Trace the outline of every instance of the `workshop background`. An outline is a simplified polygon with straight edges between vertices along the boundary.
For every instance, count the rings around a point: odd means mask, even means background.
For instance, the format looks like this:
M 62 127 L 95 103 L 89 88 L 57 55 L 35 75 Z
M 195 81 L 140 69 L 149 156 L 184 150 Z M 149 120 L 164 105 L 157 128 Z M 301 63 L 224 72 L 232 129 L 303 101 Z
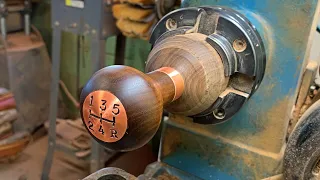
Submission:
M 60 70 L 59 92 L 58 99 L 58 114 L 56 131 L 57 135 L 57 146 L 55 151 L 50 173 L 50 179 L 81 179 L 96 171 L 92 170 L 91 148 L 93 143 L 82 122 L 79 116 L 79 101 L 82 89 L 89 80 L 92 75 L 94 67 L 91 54 L 92 46 L 91 37 L 68 32 L 62 32 L 61 37 Z M 10 97 L 10 104 L 6 106 L 0 106 L 0 175 L 0 179 L 15 179 L 20 180 L 44 178 L 44 173 L 45 161 L 48 145 L 48 138 L 49 120 L 39 123 L 35 120 L 28 125 L 21 119 L 26 118 L 19 115 L 19 110 L 27 114 L 29 110 L 28 106 L 32 107 L 36 107 L 37 103 L 33 105 L 22 102 L 11 102 L 16 94 L 25 91 L 30 94 L 36 89 L 28 86 L 29 82 L 23 82 L 24 86 L 19 89 L 20 86 L 15 86 L 15 90 L 11 90 L 9 87 L 10 82 L 0 83 L 0 85 L 8 89 L 0 88 L 0 99 L 6 100 Z M 51 66 L 53 37 L 51 3 L 49 0 L 32 1 L 32 10 L 23 10 L 31 15 L 30 23 L 36 28 L 30 30 L 37 35 L 38 39 L 42 39 L 45 44 L 48 55 L 47 57 L 43 48 L 38 59 L 44 59 L 45 63 L 31 62 L 39 65 L 33 65 L 27 66 L 28 62 L 20 63 L 23 58 L 18 57 L 19 61 L 16 66 L 20 74 L 14 74 L 21 78 L 9 80 L 18 82 L 28 80 L 32 81 L 32 77 L 19 76 L 24 71 L 28 71 L 36 69 L 40 69 L 38 76 L 42 76 L 41 72 L 48 72 L 41 78 L 48 79 Z M 125 42 L 120 50 L 124 52 L 124 64 L 135 68 L 144 72 L 146 62 L 152 46 L 148 41 L 149 35 L 141 34 L 130 34 L 123 32 L 124 35 L 118 34 L 107 38 L 105 45 L 104 62 L 107 67 L 116 64 L 117 44 Z M 160 130 L 152 140 L 152 141 L 140 149 L 130 152 L 124 153 L 106 152 L 104 167 L 117 167 L 137 177 L 145 172 L 147 165 L 157 161 L 160 137 Z M 316 33 L 316 28 L 310 52 L 310 60 L 320 63 L 320 33 Z M 36 109 L 40 119 L 42 113 L 49 118 L 49 94 L 39 94 L 39 99 L 43 98 L 47 98 L 47 109 Z M 312 88 L 318 88 L 320 85 L 320 77 L 317 69 L 316 77 Z M 12 140 L 10 138 L 13 134 L 17 135 L 13 138 L 13 143 L 22 142 L 17 146 L 13 147 L 9 146 L 7 142 Z M 38 85 L 44 88 L 49 88 L 50 78 L 45 84 Z M 175 2 L 174 5 L 170 10 L 176 9 L 180 6 L 180 2 Z M 1 119 L 6 119 L 10 116 L 10 127 Z M 8 39 L 10 39 L 17 31 L 8 32 Z M 26 59 L 34 57 L 31 52 L 31 55 L 23 56 Z M 8 61 L 15 58 L 14 52 L 13 55 L 8 57 Z M 0 75 L 5 74 L 2 65 Z M 7 45 L 1 45 L 1 52 Z M 1 107 L 4 107 L 6 111 L 1 113 Z M 171 179 L 164 174 L 163 179 Z M 11 110 L 19 106 L 18 111 Z M 320 16 L 319 11 L 317 12 L 316 16 Z M 23 32 L 25 28 L 19 28 Z M 38 36 L 38 30 L 42 37 Z M 44 103 L 42 99 L 39 104 Z M 154 27 L 154 23 L 149 27 Z M 37 114 L 32 114 L 36 118 Z M 75 131 L 70 131 L 71 127 Z M 2 129 L 11 129 L 5 131 Z M 1 54 L 0 58 L 5 55 Z M 1 155 L 2 151 L 5 155 Z M 320 26 L 320 19 L 318 23 Z
M 79 110 L 68 96 L 73 95 L 73 99 L 79 99 L 81 89 L 92 75 L 92 62 L 90 56 L 90 37 L 82 36 L 67 32 L 63 32 L 61 40 L 61 64 L 60 79 L 64 84 L 63 88 L 67 88 L 68 95 L 66 95 L 65 91 L 61 91 L 61 99 L 59 112 L 60 118 L 74 119 L 79 118 Z M 33 129 L 33 139 L 25 150 L 16 158 L 11 159 L 5 158 L 0 165 L 0 179 L 40 179 L 43 167 L 47 149 L 48 138 L 44 127 L 40 125 Z M 84 152 L 84 155 L 78 155 L 82 158 L 76 158 L 77 150 L 65 140 L 65 149 L 56 150 L 52 167 L 50 179 L 78 179 L 86 177 L 90 172 L 90 153 Z M 152 153 L 151 145 L 140 150 L 127 155 L 110 155 L 113 159 L 109 160 L 110 165 L 122 167 L 137 175 L 142 174 L 146 166 L 156 160 L 156 155 Z M 39 1 L 33 3 L 31 15 L 31 22 L 40 32 L 47 48 L 50 58 L 52 53 L 52 41 L 53 35 L 51 25 L 51 1 Z M 137 38 L 126 38 L 125 50 L 125 64 L 134 67 L 143 71 L 146 60 L 151 47 L 148 41 Z M 106 40 L 105 57 L 105 65 L 113 65 L 115 60 L 116 36 L 112 36 Z M 129 164 L 125 163 L 128 160 L 133 162 Z M 42 68 L 40 64 L 35 68 Z M 6 118 L 8 114 L 5 117 L 2 113 L 2 118 Z M 136 158 L 143 155 L 144 158 Z M 21 147 L 17 151 L 22 151 Z M 138 166 L 136 162 L 140 162 Z

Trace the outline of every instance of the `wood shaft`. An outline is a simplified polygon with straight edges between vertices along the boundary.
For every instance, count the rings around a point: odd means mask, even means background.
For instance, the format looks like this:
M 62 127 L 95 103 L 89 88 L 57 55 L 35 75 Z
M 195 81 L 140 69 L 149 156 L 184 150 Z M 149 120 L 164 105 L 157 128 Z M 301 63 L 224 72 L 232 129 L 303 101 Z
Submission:
M 175 87 L 173 82 L 168 75 L 159 71 L 155 71 L 151 72 L 147 75 L 150 77 L 154 80 L 155 85 L 160 92 L 161 92 L 163 100 L 164 105 L 169 103 L 172 102 L 173 99 L 175 94 Z
M 179 98 L 183 92 L 184 88 L 184 82 L 182 77 L 180 73 L 175 70 L 175 69 L 167 67 L 164 67 L 149 73 L 147 75 L 153 79 L 156 86 L 158 88 L 162 95 L 164 106 Z

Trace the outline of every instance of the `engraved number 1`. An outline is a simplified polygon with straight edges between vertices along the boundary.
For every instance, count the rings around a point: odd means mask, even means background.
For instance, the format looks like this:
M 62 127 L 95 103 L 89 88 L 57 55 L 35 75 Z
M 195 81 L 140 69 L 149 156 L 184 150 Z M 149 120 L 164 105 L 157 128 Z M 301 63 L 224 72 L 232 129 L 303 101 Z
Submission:
M 90 99 L 90 104 L 88 105 L 92 106 L 93 100 L 93 96 L 91 96 Z

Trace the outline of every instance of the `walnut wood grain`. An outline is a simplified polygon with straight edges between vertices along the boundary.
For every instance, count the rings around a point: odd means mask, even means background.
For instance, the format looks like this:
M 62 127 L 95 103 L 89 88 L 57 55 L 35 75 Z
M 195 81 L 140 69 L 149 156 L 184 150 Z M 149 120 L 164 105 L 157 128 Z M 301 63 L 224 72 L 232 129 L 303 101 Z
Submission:
M 179 35 L 167 38 L 155 45 L 149 56 L 146 67 L 146 72 L 153 71 L 162 67 L 171 67 L 177 70 L 181 74 L 184 79 L 185 89 L 181 97 L 170 104 L 165 108 L 170 112 L 188 116 L 197 114 L 209 108 L 218 97 L 221 92 L 226 89 L 229 78 L 224 76 L 224 68 L 222 60 L 216 50 L 205 41 L 206 37 L 205 35 L 196 33 L 191 33 L 193 34 Z
M 161 72 L 157 71 L 152 71 L 154 72 L 148 73 L 148 75 L 149 77 L 154 80 L 155 83 L 154 84 L 159 90 L 161 92 L 164 104 L 166 104 L 171 103 L 174 98 L 175 88 L 173 83 L 169 76 L 168 76 Z
M 110 92 L 120 100 L 124 107 L 127 115 L 128 122 L 128 127 L 124 136 L 119 140 L 117 142 L 109 143 L 101 141 L 92 134 L 95 139 L 107 148 L 118 151 L 128 151 L 136 149 L 143 146 L 145 144 L 153 137 L 159 127 L 162 115 L 164 104 L 172 101 L 173 99 L 175 90 L 173 81 L 164 73 L 155 71 L 148 74 L 145 74 L 131 67 L 117 65 L 115 66 L 110 66 L 102 69 L 94 74 L 82 91 L 80 102 L 81 102 L 81 111 L 82 119 L 87 118 L 83 116 L 83 109 L 87 109 L 87 105 L 83 104 L 86 97 L 92 92 L 99 90 L 105 90 Z

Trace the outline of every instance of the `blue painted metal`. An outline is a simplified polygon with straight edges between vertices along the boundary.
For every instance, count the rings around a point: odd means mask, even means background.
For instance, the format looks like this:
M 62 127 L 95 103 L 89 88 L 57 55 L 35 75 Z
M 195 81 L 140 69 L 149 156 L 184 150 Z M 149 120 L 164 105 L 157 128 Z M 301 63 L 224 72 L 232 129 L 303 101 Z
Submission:
M 237 178 L 231 175 L 229 175 L 223 172 L 219 171 L 219 169 L 213 168 L 209 166 L 211 165 L 207 162 L 209 161 L 204 161 L 203 158 L 199 157 L 200 156 L 195 156 L 191 153 L 187 151 L 180 150 L 169 156 L 166 159 L 166 163 L 170 164 L 175 167 L 178 167 L 189 173 L 198 175 L 200 178 L 205 179 L 210 179 L 214 180 L 217 179 L 221 179 L 236 180 Z
M 269 177 L 281 173 L 281 155 L 273 153 L 271 153 L 247 146 L 245 144 L 222 137 L 218 135 L 210 134 L 209 129 L 201 129 L 201 126 L 193 125 L 195 127 L 191 128 L 191 123 L 185 122 L 182 125 L 172 120 L 167 122 L 165 130 L 166 135 L 163 139 L 162 144 L 167 147 L 162 150 L 161 159 L 171 166 L 175 167 L 204 179 L 259 179 L 263 177 Z M 170 150 L 173 146 L 175 150 L 169 153 L 165 152 L 168 146 Z M 171 144 L 173 138 L 175 140 L 175 144 Z M 174 120 L 180 119 L 178 117 L 174 117 Z
M 306 53 L 310 32 L 315 33 L 312 28 L 318 0 L 245 0 L 241 1 L 235 0 L 183 0 L 182 7 L 191 7 L 209 5 L 215 5 L 226 6 L 237 10 L 246 16 L 257 29 L 263 39 L 267 53 L 267 66 L 265 76 L 260 87 L 235 117 L 225 123 L 217 125 L 201 125 L 193 124 L 190 119 L 177 116 L 172 116 L 165 124 L 161 147 L 160 160 L 170 165 L 205 179 L 259 179 L 269 177 L 281 173 L 282 150 L 284 146 L 290 119 L 290 114 L 294 106 L 302 70 L 306 62 Z M 166 149 L 171 149 L 168 153 Z M 172 137 L 180 137 L 175 139 Z

